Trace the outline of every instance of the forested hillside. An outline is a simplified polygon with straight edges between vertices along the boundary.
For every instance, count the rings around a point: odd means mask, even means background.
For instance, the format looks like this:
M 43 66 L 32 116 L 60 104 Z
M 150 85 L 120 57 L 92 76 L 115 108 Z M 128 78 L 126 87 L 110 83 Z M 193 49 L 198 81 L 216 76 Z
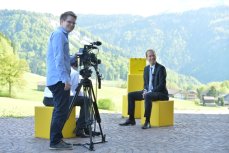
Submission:
M 0 12 L 0 31 L 8 37 L 12 42 L 19 54 L 22 58 L 26 59 L 29 64 L 31 72 L 42 75 L 45 75 L 46 71 L 46 58 L 47 44 L 49 36 L 53 30 L 57 27 L 59 23 L 59 19 L 53 15 L 47 14 L 42 14 L 23 11 L 11 11 L 5 10 Z M 117 47 L 113 46 L 98 38 L 94 36 L 88 32 L 80 28 L 76 28 L 70 36 L 70 43 L 71 53 L 74 54 L 78 51 L 78 49 L 83 47 L 83 45 L 93 41 L 100 40 L 103 44 L 101 47 L 100 54 L 98 54 L 98 58 L 101 58 L 102 62 L 101 66 L 101 70 L 105 79 L 111 80 L 126 79 L 127 73 L 127 58 L 123 57 L 124 51 Z
M 35 13 L 23 11 L 16 11 L 2 10 L 0 13 L 1 16 L 0 21 L 0 31 L 7 37 L 12 41 L 12 44 L 20 56 L 28 62 L 31 72 L 36 74 L 45 75 L 46 67 L 46 58 L 47 44 L 50 33 L 59 25 L 59 18 L 49 14 L 45 14 Z M 100 49 L 98 56 L 102 61 L 100 68 L 101 72 L 105 80 L 120 80 L 118 79 L 126 80 L 128 71 L 128 56 L 137 57 L 141 53 L 128 52 L 128 49 L 123 49 L 117 45 L 112 45 L 116 43 L 107 43 L 108 39 L 103 39 L 89 32 L 80 26 L 78 26 L 70 35 L 70 45 L 71 53 L 74 54 L 85 44 L 87 44 L 90 42 L 99 40 L 103 43 Z M 200 82 L 194 78 L 190 76 L 186 76 L 178 74 L 172 70 L 168 69 L 168 86 L 172 88 L 189 89 L 194 87 L 200 85 Z M 80 15 L 77 21 L 79 23 L 83 21 Z
M 146 49 L 153 48 L 157 51 L 159 59 L 165 66 L 177 72 L 184 74 L 193 76 L 202 82 L 218 81 L 229 80 L 229 72 L 226 67 L 229 63 L 229 7 L 216 7 L 214 8 L 207 8 L 175 14 L 165 14 L 147 17 L 124 15 L 84 15 L 79 17 L 79 26 L 102 38 L 108 42 L 118 46 L 126 50 L 129 57 L 143 56 Z

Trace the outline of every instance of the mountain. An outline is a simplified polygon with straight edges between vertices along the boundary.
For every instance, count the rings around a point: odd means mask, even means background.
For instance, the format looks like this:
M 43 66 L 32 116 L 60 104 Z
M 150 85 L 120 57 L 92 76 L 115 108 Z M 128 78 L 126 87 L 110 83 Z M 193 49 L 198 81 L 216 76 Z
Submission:
M 145 51 L 149 48 L 154 48 L 156 51 L 160 62 L 164 64 L 167 67 L 179 73 L 196 77 L 199 80 L 204 83 L 214 81 L 221 81 L 229 79 L 229 72 L 226 67 L 229 63 L 229 7 L 221 6 L 220 7 L 208 8 L 204 8 L 197 10 L 189 11 L 181 13 L 165 14 L 147 17 L 124 15 L 80 15 L 78 21 L 78 25 L 95 35 L 100 37 L 110 43 L 118 46 L 124 49 L 128 57 L 143 57 Z
M 20 56 L 21 58 L 26 59 L 30 67 L 31 72 L 36 74 L 45 75 L 46 71 L 46 58 L 47 44 L 49 36 L 54 29 L 59 25 L 59 21 L 58 17 L 48 14 L 36 13 L 18 10 L 0 10 L 0 32 L 1 32 L 12 41 L 13 46 Z M 120 47 L 114 43 L 109 43 L 107 39 L 99 37 L 95 34 L 93 34 L 80 26 L 69 35 L 71 55 L 78 52 L 79 48 L 82 48 L 84 44 L 98 40 L 102 42 L 102 46 L 97 47 L 100 49 L 98 56 L 98 58 L 102 60 L 102 64 L 98 65 L 103 75 L 104 79 L 109 80 L 120 80 L 118 79 L 126 80 L 128 71 L 128 57 L 132 56 L 137 57 L 133 52 L 128 52 L 127 49 Z M 193 88 L 201 84 L 198 80 L 190 76 L 185 76 L 177 73 L 172 70 L 168 69 L 168 86 L 172 88 L 188 89 Z M 81 22 L 81 16 L 79 16 L 78 22 Z M 125 24 L 123 19 L 123 24 Z
M 26 59 L 30 67 L 31 72 L 36 74 L 45 75 L 46 73 L 46 57 L 47 45 L 48 39 L 51 33 L 59 24 L 59 18 L 49 14 L 45 14 L 29 12 L 18 10 L 2 10 L 0 13 L 0 32 L 1 32 L 12 41 L 21 58 Z M 116 80 L 121 79 L 125 80 L 127 75 L 127 64 L 128 60 L 124 57 L 124 51 L 118 47 L 107 43 L 99 38 L 80 28 L 76 28 L 70 35 L 70 49 L 72 55 L 78 52 L 79 48 L 81 48 L 86 44 L 93 41 L 99 40 L 103 42 L 103 44 L 100 48 L 100 52 L 97 57 L 102 59 L 102 63 L 100 66 L 104 78 L 110 80 Z M 119 60 L 117 63 L 117 58 Z

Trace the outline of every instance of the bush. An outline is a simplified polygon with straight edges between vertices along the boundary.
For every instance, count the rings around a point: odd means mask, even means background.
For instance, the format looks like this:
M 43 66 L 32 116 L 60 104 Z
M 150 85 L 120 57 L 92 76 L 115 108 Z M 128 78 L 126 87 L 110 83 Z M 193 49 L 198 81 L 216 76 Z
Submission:
M 202 102 L 198 99 L 194 100 L 194 101 L 196 105 L 200 105 L 201 103 Z
M 224 98 L 223 97 L 219 97 L 217 103 L 216 101 L 217 105 L 222 106 L 224 106 Z
M 127 88 L 127 82 L 125 82 L 121 84 L 120 87 L 121 88 Z
M 111 99 L 99 99 L 98 102 L 98 107 L 99 109 L 112 110 L 114 109 L 114 104 Z
M 10 94 L 8 92 L 4 92 L 0 91 L 0 97 L 10 97 Z

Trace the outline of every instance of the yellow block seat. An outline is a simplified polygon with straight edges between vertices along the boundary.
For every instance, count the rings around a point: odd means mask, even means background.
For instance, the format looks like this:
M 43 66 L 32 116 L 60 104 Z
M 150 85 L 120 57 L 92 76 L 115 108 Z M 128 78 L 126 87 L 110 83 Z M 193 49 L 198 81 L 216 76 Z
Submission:
M 143 74 L 144 70 L 144 68 L 146 65 L 146 59 L 144 58 L 130 58 L 129 63 L 129 74 Z
M 128 102 L 127 95 L 123 95 L 122 111 L 122 117 L 128 117 Z M 136 119 L 140 119 L 141 117 L 141 105 L 142 101 L 135 101 L 135 111 L 134 115 Z M 143 102 L 144 104 L 144 101 Z
M 144 86 L 143 84 L 144 84 L 143 78 L 143 74 L 129 74 L 128 76 L 128 80 L 127 93 L 135 91 L 138 91 L 143 90 Z
M 54 107 L 38 106 L 36 107 L 35 108 L 35 137 L 41 138 L 50 139 L 50 128 L 52 116 L 53 111 Z M 70 138 L 75 137 L 75 134 L 73 132 L 76 126 L 75 111 L 75 107 L 74 107 L 69 118 L 66 122 L 62 131 L 63 137 L 66 138 Z
M 151 126 L 158 126 L 156 127 L 163 126 L 173 126 L 174 124 L 174 101 L 154 101 L 156 102 L 151 102 L 153 103 L 152 108 L 150 119 L 150 122 Z M 141 113 L 141 124 L 143 125 L 145 123 L 145 119 L 144 115 L 145 111 L 144 101 L 140 104 L 142 105 L 141 108 L 142 108 Z
M 129 63 L 129 71 L 127 83 L 128 83 L 127 90 L 127 94 L 130 92 L 142 90 L 143 88 L 143 77 L 144 67 L 146 66 L 146 62 L 145 58 L 130 58 Z M 125 95 L 123 96 L 122 107 L 122 117 L 128 117 L 128 104 L 127 95 Z M 135 118 L 140 119 L 141 117 L 141 102 L 139 101 L 135 101 L 135 112 L 134 114 Z

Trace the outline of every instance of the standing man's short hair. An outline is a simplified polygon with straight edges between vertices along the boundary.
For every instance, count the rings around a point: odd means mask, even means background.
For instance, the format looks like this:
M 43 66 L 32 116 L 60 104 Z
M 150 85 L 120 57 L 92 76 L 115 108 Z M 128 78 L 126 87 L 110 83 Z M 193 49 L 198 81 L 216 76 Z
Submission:
M 74 12 L 70 11 L 66 11 L 68 12 L 63 12 L 65 13 L 61 14 L 60 18 L 60 22 L 62 20 L 67 20 L 65 19 L 69 16 L 71 16 L 76 19 L 77 17 L 77 16 Z
M 148 49 L 145 54 L 147 58 L 147 53 L 150 52 L 152 52 L 155 56 L 156 54 L 155 50 L 151 49 Z

